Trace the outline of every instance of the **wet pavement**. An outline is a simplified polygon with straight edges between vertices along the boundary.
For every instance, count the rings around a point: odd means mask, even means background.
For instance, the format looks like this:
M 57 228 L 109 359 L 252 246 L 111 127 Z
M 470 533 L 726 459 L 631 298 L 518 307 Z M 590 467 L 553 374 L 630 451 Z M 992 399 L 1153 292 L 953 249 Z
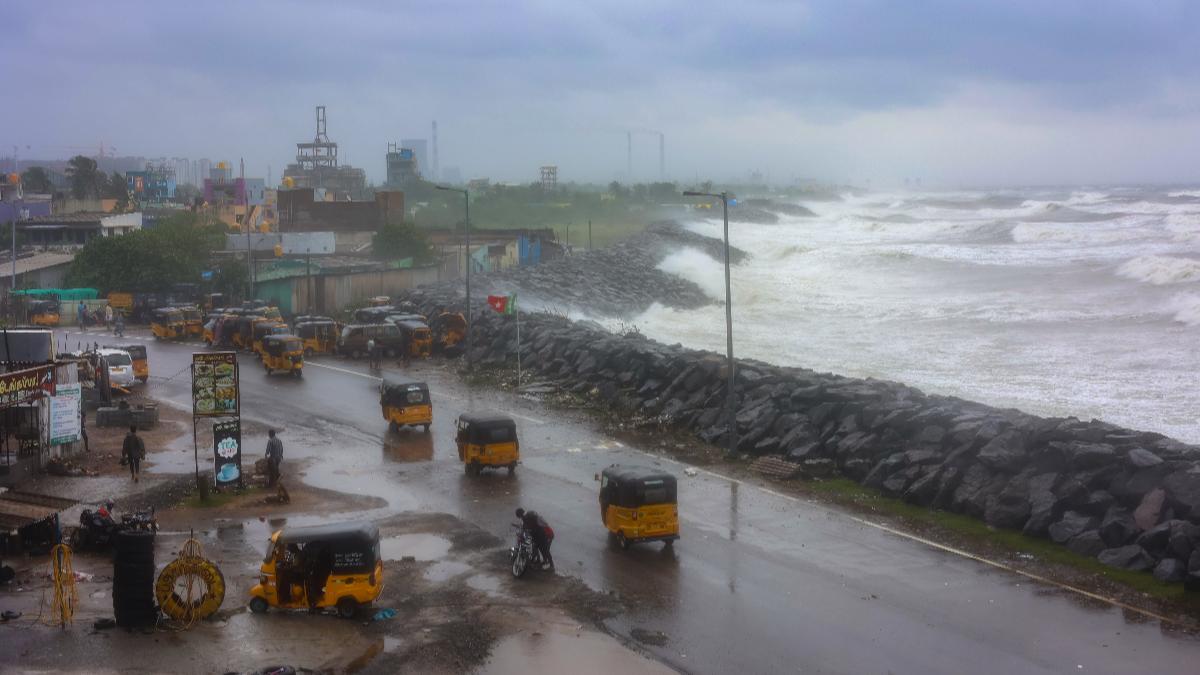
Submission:
M 284 476 L 298 472 L 311 486 L 381 498 L 388 505 L 358 515 L 381 520 L 399 512 L 449 513 L 507 542 L 516 506 L 537 509 L 557 530 L 554 553 L 559 575 L 577 576 L 591 589 L 619 600 L 625 610 L 605 622 L 608 629 L 673 668 L 689 672 L 934 673 L 1192 672 L 1200 642 L 1141 618 L 864 525 L 839 511 L 705 472 L 688 477 L 679 463 L 641 452 L 603 434 L 591 420 L 497 390 L 470 389 L 436 360 L 416 363 L 405 374 L 428 381 L 436 408 L 432 432 L 388 432 L 378 406 L 378 381 L 363 364 L 334 358 L 311 359 L 302 379 L 266 375 L 252 357 L 240 357 L 243 417 L 280 429 L 285 448 Z M 600 518 L 594 474 L 611 463 L 661 464 L 678 475 L 682 538 L 671 551 L 655 544 L 623 551 L 608 541 Z M 454 418 L 464 410 L 501 409 L 516 417 L 523 460 L 514 477 L 488 471 L 478 477 L 465 476 L 452 443 Z M 484 672 L 511 672 L 521 663 L 565 664 L 578 654 L 612 649 L 603 636 L 510 634 L 499 641 Z M 485 575 L 472 576 L 469 563 L 441 560 L 449 548 L 433 534 L 403 534 L 384 542 L 385 558 L 414 556 L 428 581 L 457 579 L 481 594 L 501 593 L 499 582 Z M 195 345 L 149 343 L 152 396 L 188 407 L 189 381 L 186 368 Z M 159 457 L 150 471 L 190 471 L 194 460 L 190 446 Z M 243 524 L 237 541 L 265 541 L 272 523 Z M 246 436 L 247 464 L 262 454 L 266 437 Z M 241 581 L 226 599 L 226 608 L 240 604 L 246 587 Z M 632 661 L 628 671 L 653 671 L 656 663 Z M 296 616 L 297 637 L 312 626 Z M 256 564 L 240 571 L 252 581 Z M 322 520 L 317 514 L 287 522 Z

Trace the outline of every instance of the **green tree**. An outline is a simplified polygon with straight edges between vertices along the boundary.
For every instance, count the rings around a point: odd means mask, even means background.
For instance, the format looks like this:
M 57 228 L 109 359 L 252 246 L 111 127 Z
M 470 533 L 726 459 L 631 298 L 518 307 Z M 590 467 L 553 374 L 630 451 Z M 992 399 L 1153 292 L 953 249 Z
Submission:
M 393 260 L 411 257 L 416 261 L 423 261 L 428 259 L 432 253 L 426 234 L 411 223 L 395 222 L 383 224 L 373 238 L 373 253 L 376 258 L 387 260 Z
M 23 185 L 23 189 L 27 192 L 48 194 L 53 192 L 53 187 L 49 173 L 44 167 L 38 166 L 33 166 L 22 172 L 21 177 Z
M 106 181 L 103 173 L 98 171 L 96 161 L 83 155 L 77 155 L 69 160 L 66 172 L 70 180 L 72 196 L 78 199 L 96 198 L 100 196 L 101 188 Z
M 115 170 L 104 186 L 103 195 L 105 199 L 116 199 L 115 211 L 119 213 L 123 213 L 129 210 L 130 202 L 130 196 L 127 183 L 126 178 L 117 172 Z

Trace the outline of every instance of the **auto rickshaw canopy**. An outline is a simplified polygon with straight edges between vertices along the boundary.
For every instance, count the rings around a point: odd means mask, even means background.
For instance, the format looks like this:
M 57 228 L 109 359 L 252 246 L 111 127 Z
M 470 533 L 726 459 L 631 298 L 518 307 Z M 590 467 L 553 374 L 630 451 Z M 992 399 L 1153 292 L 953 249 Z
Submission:
M 382 323 L 386 321 L 389 315 L 397 312 L 393 307 L 385 305 L 386 306 L 378 306 L 362 308 L 355 311 L 354 316 L 355 321 L 361 323 Z
M 158 308 L 151 311 L 152 321 L 159 323 L 178 323 L 184 321 L 184 315 L 181 310 L 174 308 Z
M 381 404 L 402 407 L 412 405 L 429 404 L 430 400 L 428 386 L 425 382 L 390 376 L 386 376 L 380 384 Z
M 287 546 L 295 543 L 303 548 L 303 553 L 307 553 L 315 546 L 327 546 L 331 554 L 334 574 L 353 573 L 369 573 L 374 570 L 376 562 L 379 558 L 379 529 L 374 523 L 354 522 L 301 527 L 286 527 L 278 533 L 276 540 L 278 546 Z
M 411 320 L 394 321 L 395 325 L 398 327 L 402 334 L 407 335 L 422 330 L 429 331 L 429 326 L 420 320 L 411 319 Z
M 475 444 L 500 443 L 513 442 L 517 440 L 515 421 L 510 417 L 497 412 L 482 412 L 478 413 L 462 413 L 458 419 L 458 427 L 467 442 Z
M 648 505 L 677 503 L 677 480 L 672 474 L 660 470 L 631 466 L 612 465 L 602 471 L 601 489 L 608 502 L 614 505 L 626 508 L 635 508 Z
M 295 324 L 295 334 L 302 338 L 311 338 L 316 337 L 335 338 L 337 334 L 337 325 L 335 321 L 331 320 L 312 320 L 299 322 Z
M 276 334 L 264 336 L 262 341 L 264 350 L 275 357 L 289 352 L 300 351 L 303 349 L 301 340 L 296 336 L 289 334 Z

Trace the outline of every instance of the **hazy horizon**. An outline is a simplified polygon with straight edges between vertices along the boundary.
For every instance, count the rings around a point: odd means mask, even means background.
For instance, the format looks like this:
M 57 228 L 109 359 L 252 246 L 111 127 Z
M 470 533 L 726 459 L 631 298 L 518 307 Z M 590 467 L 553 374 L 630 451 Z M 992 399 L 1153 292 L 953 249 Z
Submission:
M 614 3 L 512 3 L 500 6 L 448 1 L 431 7 L 366 2 L 338 8 L 315 2 L 177 6 L 137 2 L 98 5 L 52 2 L 8 7 L 0 90 L 8 93 L 0 155 L 45 159 L 90 153 L 103 142 L 125 156 L 245 159 L 247 175 L 279 178 L 297 143 L 314 136 L 314 105 L 327 106 L 329 137 L 340 145 L 343 161 L 366 170 L 370 181 L 383 182 L 386 144 L 406 138 L 429 138 L 431 121 L 438 120 L 440 166 L 499 181 L 532 182 L 541 164 L 558 164 L 561 182 L 653 181 L 659 178 L 657 132 L 665 133 L 667 179 L 746 181 L 754 171 L 776 185 L 803 178 L 883 187 L 918 178 L 924 188 L 1019 185 L 1186 184 L 1200 181 L 1200 88 L 1190 71 L 1200 56 L 1200 6 L 1189 3 L 926 3 L 911 6 L 880 2 Z M 626 132 L 634 131 L 633 176 L 626 175 Z

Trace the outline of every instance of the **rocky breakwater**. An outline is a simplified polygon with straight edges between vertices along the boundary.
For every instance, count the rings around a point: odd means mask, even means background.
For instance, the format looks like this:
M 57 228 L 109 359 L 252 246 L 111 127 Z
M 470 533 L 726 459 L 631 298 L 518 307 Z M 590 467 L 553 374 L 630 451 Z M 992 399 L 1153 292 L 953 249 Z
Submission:
M 539 265 L 473 276 L 473 294 L 520 292 L 525 307 L 540 306 L 566 311 L 584 311 L 605 316 L 630 317 L 645 311 L 654 303 L 685 309 L 700 307 L 711 301 L 695 283 L 660 270 L 658 266 L 667 255 L 686 247 L 698 249 L 720 262 L 724 260 L 722 242 L 691 232 L 671 220 L 650 225 L 644 232 L 606 248 L 581 252 L 568 257 L 552 260 Z M 731 262 L 740 262 L 746 255 L 740 250 L 730 249 Z
M 1047 538 L 1115 567 L 1151 572 L 1162 581 L 1200 583 L 1200 450 L 1160 435 L 1074 418 L 1045 418 L 924 392 L 896 382 L 857 379 L 751 361 L 738 361 L 736 388 L 737 449 L 748 455 L 781 455 L 812 474 L 836 472 L 910 503 L 976 516 L 989 524 Z M 723 356 L 659 343 L 635 333 L 618 335 L 589 322 L 575 322 L 545 313 L 521 314 L 522 367 L 565 390 L 596 398 L 636 422 L 688 429 L 704 442 L 725 445 Z M 515 321 L 481 306 L 476 309 L 476 361 L 483 364 L 512 365 L 517 344 Z M 415 292 L 409 297 L 425 309 L 462 303 L 450 290 Z

